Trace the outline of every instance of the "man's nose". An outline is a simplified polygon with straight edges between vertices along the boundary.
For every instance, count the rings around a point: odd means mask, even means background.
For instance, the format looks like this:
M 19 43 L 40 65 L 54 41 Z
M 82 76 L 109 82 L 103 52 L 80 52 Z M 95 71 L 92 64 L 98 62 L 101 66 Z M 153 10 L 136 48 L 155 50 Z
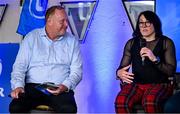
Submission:
M 68 26 L 68 21 L 65 21 L 64 24 L 64 26 Z

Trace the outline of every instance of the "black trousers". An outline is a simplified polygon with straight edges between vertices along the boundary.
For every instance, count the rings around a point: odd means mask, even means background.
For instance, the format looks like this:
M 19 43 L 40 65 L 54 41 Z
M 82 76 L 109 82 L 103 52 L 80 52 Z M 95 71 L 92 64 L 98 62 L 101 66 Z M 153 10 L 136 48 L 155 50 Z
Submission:
M 17 99 L 13 99 L 10 104 L 9 107 L 9 112 L 12 113 L 26 113 L 31 112 L 29 111 L 39 105 L 47 105 L 51 107 L 55 112 L 60 113 L 77 113 L 77 107 L 74 96 L 74 93 L 71 89 L 69 92 L 65 92 L 58 95 L 47 95 L 40 91 L 35 88 L 38 84 L 29 83 L 25 85 L 25 94 L 19 98 Z

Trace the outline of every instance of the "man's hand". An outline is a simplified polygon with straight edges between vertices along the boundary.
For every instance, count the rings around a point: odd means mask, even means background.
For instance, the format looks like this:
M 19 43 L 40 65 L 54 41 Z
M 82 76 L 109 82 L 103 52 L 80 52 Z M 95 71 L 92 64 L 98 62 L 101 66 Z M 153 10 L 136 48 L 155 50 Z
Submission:
M 19 94 L 24 93 L 24 88 L 20 87 L 19 87 L 15 89 L 11 92 L 11 97 L 17 99 L 19 98 Z
M 48 91 L 54 95 L 57 95 L 68 90 L 68 89 L 65 85 L 61 84 L 60 83 L 59 88 L 55 89 L 47 88 L 47 92 Z

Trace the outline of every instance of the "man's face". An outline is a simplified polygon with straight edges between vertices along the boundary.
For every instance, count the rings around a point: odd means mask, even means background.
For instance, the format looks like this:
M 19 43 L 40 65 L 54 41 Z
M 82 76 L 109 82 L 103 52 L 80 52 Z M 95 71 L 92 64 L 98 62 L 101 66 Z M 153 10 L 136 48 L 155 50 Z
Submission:
M 54 15 L 53 14 L 50 18 L 49 16 L 51 25 L 51 30 L 55 35 L 56 33 L 57 37 L 64 35 L 68 26 L 67 16 L 65 12 L 65 10 L 60 10 L 56 9 Z

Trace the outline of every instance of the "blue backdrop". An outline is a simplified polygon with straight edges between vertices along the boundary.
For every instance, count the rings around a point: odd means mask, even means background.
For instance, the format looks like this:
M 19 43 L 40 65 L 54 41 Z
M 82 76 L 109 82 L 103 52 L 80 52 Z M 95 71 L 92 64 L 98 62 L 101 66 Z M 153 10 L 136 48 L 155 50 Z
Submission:
M 156 3 L 157 7 L 156 6 L 157 13 L 160 17 L 162 22 L 163 28 L 163 30 L 164 34 L 171 38 L 174 42 L 176 47 L 177 65 L 177 71 L 180 72 L 180 1 L 178 0 L 156 0 L 157 4 Z
M 11 99 L 11 98 L 8 97 L 8 94 L 10 94 L 10 75 L 12 68 L 12 66 L 15 60 L 15 58 L 17 54 L 18 48 L 19 50 L 19 45 L 17 44 L 0 44 L 0 59 L 2 68 L 1 66 L 0 69 L 1 72 L 0 77 L 0 112 L 7 113 L 8 111 L 8 106 Z
M 84 66 L 83 71 L 83 80 L 78 86 L 75 91 L 75 95 L 78 107 L 78 113 L 114 113 L 114 101 L 117 94 L 120 90 L 119 83 L 115 78 L 115 71 L 119 64 L 122 54 L 123 49 L 126 42 L 131 37 L 132 29 L 124 8 L 123 7 L 121 0 L 100 0 L 96 11 L 89 31 L 87 35 L 85 43 L 81 45 L 81 49 L 83 57 Z M 175 42 L 178 64 L 177 71 L 180 71 L 180 43 L 179 39 L 180 33 L 180 0 L 156 0 L 156 12 L 160 17 L 162 21 L 164 34 L 171 38 Z M 18 44 L 0 44 L 0 57 L 2 65 L 2 72 L 0 76 L 0 113 L 7 113 L 10 100 L 7 96 L 10 92 L 10 75 L 12 68 L 18 49 Z

